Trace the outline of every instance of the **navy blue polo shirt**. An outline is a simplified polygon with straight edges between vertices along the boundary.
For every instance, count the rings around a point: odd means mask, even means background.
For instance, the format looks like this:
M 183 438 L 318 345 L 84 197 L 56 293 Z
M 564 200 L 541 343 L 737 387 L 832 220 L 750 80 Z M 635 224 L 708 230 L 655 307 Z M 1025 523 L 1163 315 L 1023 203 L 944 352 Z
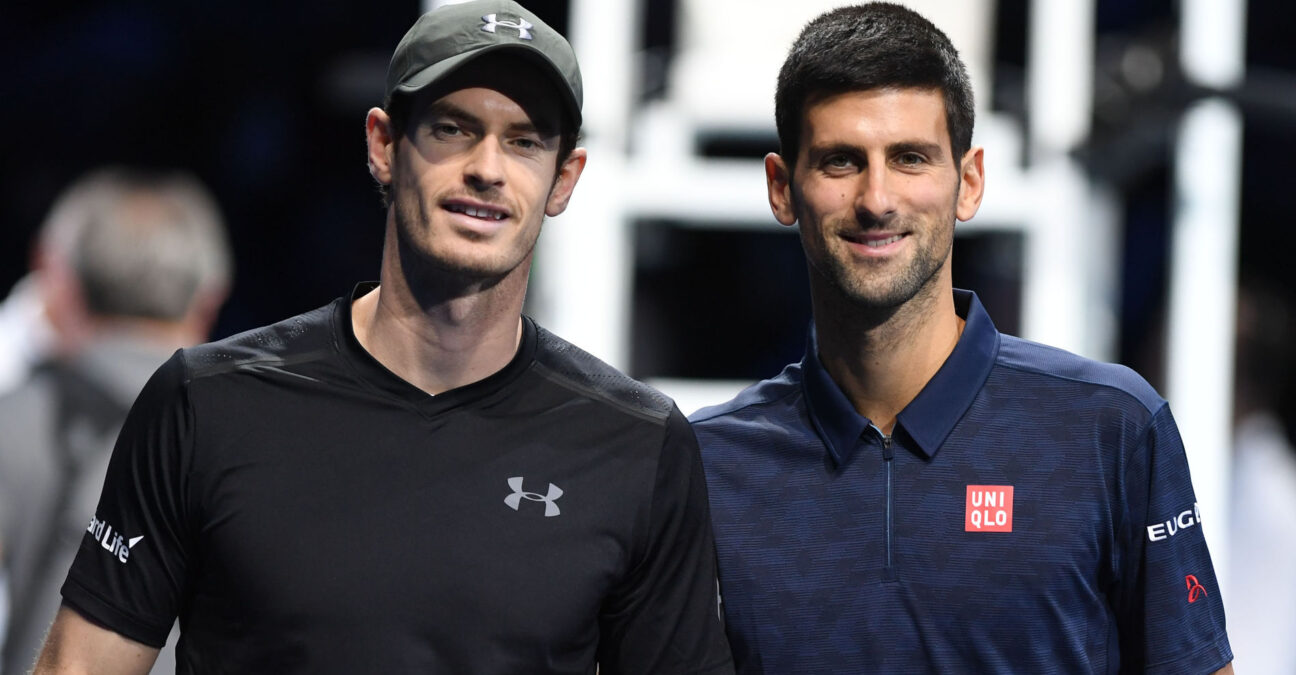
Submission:
M 724 611 L 739 673 L 1025 673 L 1210 673 L 1232 660 L 1219 591 L 1203 535 L 1182 443 L 1166 402 L 1135 372 L 999 333 L 973 292 L 955 291 L 956 310 L 967 322 L 956 348 L 925 388 L 900 414 L 889 438 L 859 415 L 821 365 L 813 333 L 804 358 L 726 403 L 696 412 L 692 420 L 702 448 L 717 542 Z

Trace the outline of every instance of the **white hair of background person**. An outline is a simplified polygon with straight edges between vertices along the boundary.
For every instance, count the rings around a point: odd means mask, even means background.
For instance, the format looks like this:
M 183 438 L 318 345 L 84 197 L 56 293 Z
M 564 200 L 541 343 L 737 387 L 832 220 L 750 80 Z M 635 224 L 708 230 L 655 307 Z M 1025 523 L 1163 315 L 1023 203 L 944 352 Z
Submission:
M 170 320 L 181 319 L 201 292 L 223 294 L 230 284 L 232 262 L 221 216 L 213 198 L 201 184 L 186 174 L 175 172 L 153 174 L 124 168 L 112 167 L 94 171 L 71 186 L 57 199 L 39 235 L 38 254 L 62 264 L 76 276 L 87 313 L 93 316 L 124 316 Z

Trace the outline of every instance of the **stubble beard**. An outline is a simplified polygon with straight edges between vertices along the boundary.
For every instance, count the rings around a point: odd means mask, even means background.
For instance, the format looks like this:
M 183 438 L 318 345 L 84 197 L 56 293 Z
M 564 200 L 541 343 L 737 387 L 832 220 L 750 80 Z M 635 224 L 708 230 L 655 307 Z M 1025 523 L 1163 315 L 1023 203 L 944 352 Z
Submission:
M 836 222 L 824 228 L 823 254 L 820 261 L 809 260 L 814 272 L 823 277 L 832 291 L 838 294 L 852 306 L 869 314 L 891 314 L 918 296 L 932 293 L 952 251 L 954 211 L 952 207 L 937 226 L 946 226 L 944 233 L 933 230 L 926 245 L 916 245 L 912 258 L 907 261 L 891 260 L 860 260 L 846 249 L 846 243 L 834 233 L 861 227 L 858 222 Z M 922 232 L 922 223 L 901 219 L 898 229 L 912 232 Z
M 435 279 L 443 283 L 450 282 L 467 285 L 497 283 L 530 258 L 538 237 L 538 228 L 529 241 L 523 242 L 522 250 L 511 256 L 512 250 L 499 251 L 496 255 L 474 257 L 455 255 L 453 251 L 438 250 L 433 241 L 430 224 L 434 214 L 424 212 L 424 204 L 416 198 L 401 198 L 405 195 L 396 194 L 393 201 L 396 235 L 402 269 L 412 279 Z M 434 202 L 429 202 L 431 208 L 435 209 Z

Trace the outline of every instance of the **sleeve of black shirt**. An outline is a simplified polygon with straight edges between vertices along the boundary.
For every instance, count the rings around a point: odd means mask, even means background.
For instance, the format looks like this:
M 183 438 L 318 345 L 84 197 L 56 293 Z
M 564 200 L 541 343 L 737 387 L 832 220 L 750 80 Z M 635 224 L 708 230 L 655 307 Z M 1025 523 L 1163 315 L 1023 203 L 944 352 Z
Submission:
M 62 591 L 64 602 L 91 621 L 138 642 L 155 647 L 163 646 L 177 614 L 186 571 L 185 543 L 189 540 L 185 507 L 186 471 L 193 420 L 188 403 L 183 356 L 178 352 L 154 374 L 133 405 L 115 445 L 96 513 L 87 515 L 88 526 Z
M 655 479 L 648 542 L 643 555 L 604 607 L 600 621 L 599 664 L 602 675 L 641 673 L 732 673 L 732 664 L 719 607 L 715 549 L 704 477 L 696 438 L 685 417 L 675 407 L 667 421 Z

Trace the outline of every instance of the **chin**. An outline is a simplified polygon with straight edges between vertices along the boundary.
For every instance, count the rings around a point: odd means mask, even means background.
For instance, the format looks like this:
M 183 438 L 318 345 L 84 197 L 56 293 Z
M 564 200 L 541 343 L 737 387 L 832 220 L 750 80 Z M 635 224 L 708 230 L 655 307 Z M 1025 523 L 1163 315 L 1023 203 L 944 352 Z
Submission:
M 514 269 L 517 265 L 489 256 L 445 255 L 431 255 L 424 257 L 425 264 L 429 267 L 449 274 L 467 279 L 476 279 L 483 280 L 502 277 L 506 275 Z
M 497 250 L 471 250 L 489 248 L 482 244 L 468 244 L 461 246 L 457 246 L 452 250 L 430 250 L 419 246 L 412 256 L 408 254 L 402 256 L 406 265 L 412 264 L 425 270 L 429 273 L 457 278 L 467 281 L 485 281 L 504 278 L 526 263 L 530 258 L 529 254 L 514 255 Z
M 921 292 L 923 284 L 922 280 L 908 270 L 900 274 L 881 275 L 877 269 L 871 272 L 848 266 L 839 266 L 832 275 L 830 283 L 847 299 L 857 307 L 879 310 L 893 309 L 906 303 Z

